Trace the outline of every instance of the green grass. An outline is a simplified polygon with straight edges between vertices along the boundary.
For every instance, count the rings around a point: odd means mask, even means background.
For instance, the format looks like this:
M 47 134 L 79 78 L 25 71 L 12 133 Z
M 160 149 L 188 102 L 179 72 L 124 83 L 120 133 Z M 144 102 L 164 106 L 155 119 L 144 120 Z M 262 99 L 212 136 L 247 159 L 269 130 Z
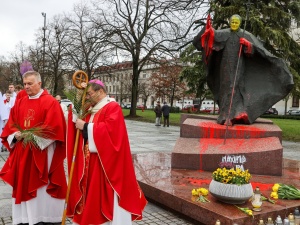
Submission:
M 284 119 L 277 119 L 272 118 L 273 123 L 280 127 L 282 131 L 283 140 L 291 141 L 300 142 L 300 120 Z
M 270 118 L 266 118 L 271 120 L 278 126 L 279 126 L 282 131 L 282 139 L 286 141 L 291 141 L 300 142 L 300 120 L 284 119 Z M 133 118 L 128 117 L 129 113 L 129 109 L 123 109 L 123 113 L 126 119 L 131 119 L 139 121 L 154 123 L 155 123 L 155 114 L 153 110 L 144 110 L 144 112 L 143 113 L 141 109 L 136 111 L 137 115 L 137 117 Z M 170 124 L 174 126 L 178 126 L 180 125 L 180 121 L 181 113 L 170 113 L 170 118 L 169 116 Z
M 143 110 L 136 110 L 136 113 L 138 117 L 132 118 L 128 117 L 130 110 L 128 109 L 123 109 L 123 113 L 126 119 L 131 119 L 139 121 L 149 122 L 151 123 L 155 123 L 155 119 L 156 117 L 154 111 L 149 109 L 150 110 L 144 110 L 144 112 L 141 111 Z M 178 126 L 180 125 L 180 121 L 181 113 L 170 113 L 169 119 L 170 125 Z

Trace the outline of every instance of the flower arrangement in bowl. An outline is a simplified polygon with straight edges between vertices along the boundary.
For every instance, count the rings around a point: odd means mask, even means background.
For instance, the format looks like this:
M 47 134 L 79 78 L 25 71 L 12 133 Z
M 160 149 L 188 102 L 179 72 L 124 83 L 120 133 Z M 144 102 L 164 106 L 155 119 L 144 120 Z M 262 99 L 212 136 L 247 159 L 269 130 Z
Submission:
M 248 170 L 243 171 L 239 168 L 233 168 L 233 165 L 219 163 L 220 167 L 215 170 L 212 175 L 213 178 L 209 186 L 209 190 L 211 194 L 219 200 L 226 203 L 233 204 L 242 204 L 251 198 L 253 194 L 253 189 L 251 183 L 250 184 L 251 175 Z

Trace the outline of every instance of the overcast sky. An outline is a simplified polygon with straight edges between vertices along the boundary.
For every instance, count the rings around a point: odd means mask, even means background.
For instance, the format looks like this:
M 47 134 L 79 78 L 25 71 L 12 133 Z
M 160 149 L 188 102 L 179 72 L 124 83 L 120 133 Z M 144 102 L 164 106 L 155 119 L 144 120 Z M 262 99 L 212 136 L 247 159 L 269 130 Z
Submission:
M 0 27 L 1 31 L 0 40 L 0 56 L 8 56 L 9 52 L 14 52 L 16 45 L 22 41 L 25 45 L 30 45 L 34 43 L 34 35 L 39 28 L 43 27 L 44 22 L 44 18 L 41 13 L 45 11 L 47 20 L 51 20 L 54 15 L 63 13 L 64 12 L 71 12 L 74 4 L 80 2 L 79 0 L 1 0 L 0 13 Z

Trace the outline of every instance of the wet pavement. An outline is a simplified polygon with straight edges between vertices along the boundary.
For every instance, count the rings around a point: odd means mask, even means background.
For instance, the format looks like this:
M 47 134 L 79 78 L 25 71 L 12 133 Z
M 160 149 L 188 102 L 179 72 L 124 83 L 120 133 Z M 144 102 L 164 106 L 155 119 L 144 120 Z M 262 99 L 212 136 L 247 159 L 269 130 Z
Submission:
M 155 153 L 169 153 L 173 150 L 176 141 L 180 135 L 180 128 L 175 126 L 165 127 L 159 127 L 151 123 L 139 122 L 131 120 L 126 120 L 126 122 L 132 154 Z M 197 224 L 177 213 L 159 206 L 159 205 L 149 202 L 144 211 L 143 221 L 133 222 L 134 225 L 140 224 L 149 225 L 161 225 L 165 224 L 172 225 L 182 225 Z M 11 187 L 1 180 L 0 181 L 0 224 L 12 224 L 11 211 Z M 300 160 L 300 143 L 290 142 L 283 141 L 283 157 L 287 159 Z M 0 152 L 0 167 L 1 169 L 9 153 L 6 152 Z M 67 220 L 66 224 L 71 224 L 71 222 Z

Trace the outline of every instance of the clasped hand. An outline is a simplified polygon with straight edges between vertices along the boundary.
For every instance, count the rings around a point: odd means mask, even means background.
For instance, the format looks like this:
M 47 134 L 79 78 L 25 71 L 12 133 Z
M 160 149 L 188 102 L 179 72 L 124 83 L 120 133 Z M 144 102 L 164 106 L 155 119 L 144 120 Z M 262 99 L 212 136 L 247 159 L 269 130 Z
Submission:
M 22 140 L 24 138 L 24 134 L 23 134 L 19 131 L 17 131 L 14 136 L 18 142 L 19 141 Z
M 247 46 L 251 45 L 250 44 L 250 43 L 247 39 L 243 38 L 240 38 L 240 44 Z
M 77 119 L 75 125 L 76 128 L 80 130 L 84 130 L 83 129 L 85 123 L 86 122 L 80 119 Z

